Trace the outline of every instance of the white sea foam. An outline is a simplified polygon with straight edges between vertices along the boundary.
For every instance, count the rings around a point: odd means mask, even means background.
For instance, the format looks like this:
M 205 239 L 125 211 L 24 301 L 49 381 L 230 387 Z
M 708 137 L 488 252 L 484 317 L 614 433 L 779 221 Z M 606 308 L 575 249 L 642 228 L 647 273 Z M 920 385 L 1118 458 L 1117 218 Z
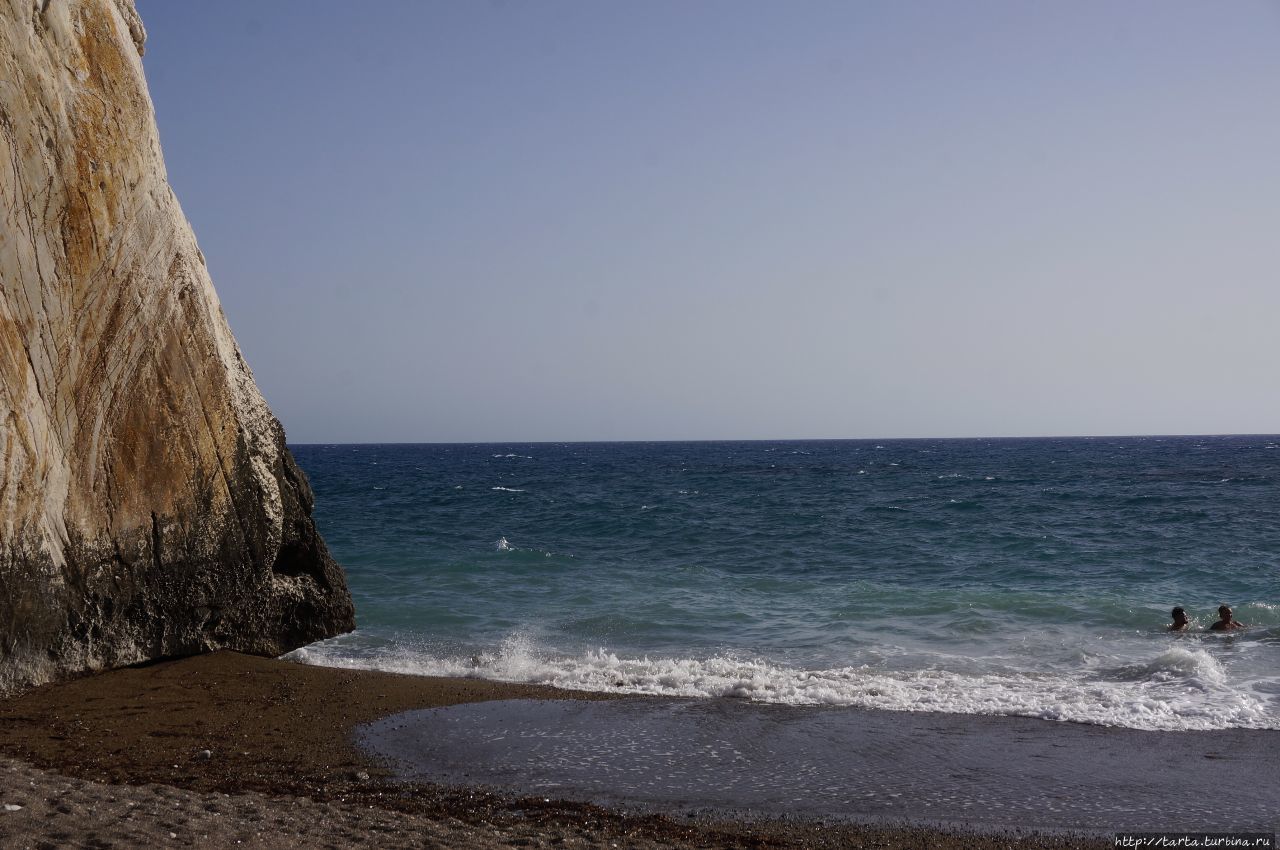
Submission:
M 1150 730 L 1205 730 L 1231 728 L 1280 728 L 1280 719 L 1273 705 L 1231 686 L 1221 665 L 1205 650 L 1172 648 L 1145 663 L 1115 669 L 1105 674 L 961 673 L 937 669 L 896 671 L 860 666 L 806 671 L 762 660 L 720 655 L 707 658 L 625 658 L 603 648 L 572 657 L 539 651 L 526 635 L 509 636 L 496 652 L 463 657 L 444 656 L 403 647 L 352 652 L 342 638 L 295 651 L 288 657 L 306 663 L 422 675 L 458 676 L 547 684 L 574 690 L 690 697 L 728 697 L 788 705 L 847 706 L 871 709 L 1021 716 Z
M 511 544 L 505 537 L 501 537 L 495 544 L 495 550 L 499 552 L 521 552 L 537 554 L 547 558 L 557 557 L 562 558 L 572 559 L 576 556 L 570 554 L 558 553 L 541 549 L 521 547 Z
M 1190 650 L 1174 646 L 1139 668 L 1148 678 L 1155 681 L 1168 681 L 1181 677 L 1188 677 L 1208 683 L 1222 683 L 1226 681 L 1226 674 L 1221 664 L 1203 649 L 1194 649 Z
M 491 490 L 496 491 L 502 491 L 516 493 L 521 493 L 526 491 L 522 489 L 512 488 L 502 486 L 495 486 L 490 488 Z

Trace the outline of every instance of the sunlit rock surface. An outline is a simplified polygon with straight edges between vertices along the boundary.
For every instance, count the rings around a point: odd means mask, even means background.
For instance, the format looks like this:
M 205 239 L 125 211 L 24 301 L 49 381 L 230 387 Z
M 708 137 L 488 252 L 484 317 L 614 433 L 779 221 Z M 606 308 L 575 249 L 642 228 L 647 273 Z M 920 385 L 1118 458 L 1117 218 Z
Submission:
M 222 648 L 272 655 L 353 628 L 353 609 L 344 579 L 311 522 L 312 494 L 230 333 L 197 244 L 167 180 L 141 60 L 146 33 L 130 0 L 0 0 L 0 693 L 98 668 Z

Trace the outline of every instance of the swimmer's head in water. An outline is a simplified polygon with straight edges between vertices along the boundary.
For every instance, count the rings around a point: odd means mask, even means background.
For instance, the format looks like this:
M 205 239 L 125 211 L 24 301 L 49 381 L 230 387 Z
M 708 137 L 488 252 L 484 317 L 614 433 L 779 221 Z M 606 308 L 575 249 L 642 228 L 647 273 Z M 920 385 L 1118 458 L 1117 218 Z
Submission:
M 1173 607 L 1171 614 L 1173 619 L 1180 622 L 1188 620 L 1184 609 L 1181 607 Z
M 1232 610 L 1230 606 L 1223 604 L 1218 609 L 1219 616 L 1223 619 L 1229 619 L 1232 615 Z

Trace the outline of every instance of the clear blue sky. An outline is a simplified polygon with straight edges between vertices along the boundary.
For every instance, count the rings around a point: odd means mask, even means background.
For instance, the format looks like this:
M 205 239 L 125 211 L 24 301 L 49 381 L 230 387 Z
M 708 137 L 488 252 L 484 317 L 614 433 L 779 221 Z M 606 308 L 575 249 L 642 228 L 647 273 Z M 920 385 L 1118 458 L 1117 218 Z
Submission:
M 171 181 L 196 231 L 234 333 L 291 441 L 493 441 L 1280 432 L 1280 6 L 1271 2 L 587 2 L 182 2 L 138 0 L 149 35 L 145 62 Z

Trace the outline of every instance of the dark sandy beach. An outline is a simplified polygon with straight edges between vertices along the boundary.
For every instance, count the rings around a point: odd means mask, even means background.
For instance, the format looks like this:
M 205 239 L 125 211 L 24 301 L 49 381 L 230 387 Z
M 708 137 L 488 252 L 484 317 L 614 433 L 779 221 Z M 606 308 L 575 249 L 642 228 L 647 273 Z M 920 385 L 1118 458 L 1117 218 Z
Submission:
M 678 813 L 626 814 L 591 804 L 507 791 L 392 781 L 392 770 L 356 749 L 352 736 L 357 727 L 403 711 L 493 700 L 608 698 L 538 687 L 469 680 L 425 678 L 305 666 L 226 652 L 117 671 L 42 688 L 0 703 L 0 804 L 0 843 L 7 847 L 134 846 L 168 840 L 200 846 L 430 846 L 453 847 L 544 846 L 655 847 L 1110 847 L 1110 840 L 1017 833 L 975 834 L 921 826 L 924 814 L 900 826 L 869 826 L 811 821 L 690 818 Z

